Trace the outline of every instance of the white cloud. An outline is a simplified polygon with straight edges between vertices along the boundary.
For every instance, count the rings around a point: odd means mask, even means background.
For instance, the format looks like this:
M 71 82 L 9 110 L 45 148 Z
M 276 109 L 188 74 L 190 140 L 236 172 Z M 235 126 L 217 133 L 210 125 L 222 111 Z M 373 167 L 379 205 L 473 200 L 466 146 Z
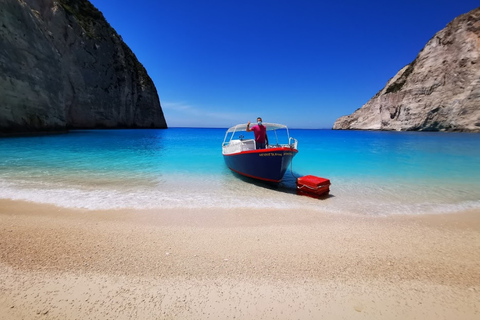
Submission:
M 248 122 L 249 116 L 247 113 L 229 112 L 227 107 L 224 107 L 225 110 L 215 110 L 215 108 L 207 107 L 200 107 L 181 102 L 163 102 L 161 104 L 168 124 L 172 127 L 229 127 L 238 123 Z

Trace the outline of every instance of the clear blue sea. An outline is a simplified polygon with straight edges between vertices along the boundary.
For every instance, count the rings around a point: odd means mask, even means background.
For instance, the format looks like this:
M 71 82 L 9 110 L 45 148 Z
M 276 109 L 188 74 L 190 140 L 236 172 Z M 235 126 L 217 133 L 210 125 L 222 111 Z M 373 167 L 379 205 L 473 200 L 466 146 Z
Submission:
M 224 165 L 220 147 L 227 129 L 170 128 L 165 130 L 78 130 L 65 134 L 45 136 L 5 138 L 0 139 L 0 198 L 32 201 L 72 208 L 103 209 L 135 208 L 142 209 L 171 208 L 297 208 L 340 213 L 368 215 L 413 214 L 457 212 L 466 209 L 480 208 L 480 134 L 454 133 L 344 131 L 290 129 L 290 135 L 297 139 L 299 152 L 281 184 L 277 187 L 251 181 L 234 174 Z M 332 181 L 330 197 L 319 200 L 295 194 L 295 177 L 309 174 L 327 178 Z

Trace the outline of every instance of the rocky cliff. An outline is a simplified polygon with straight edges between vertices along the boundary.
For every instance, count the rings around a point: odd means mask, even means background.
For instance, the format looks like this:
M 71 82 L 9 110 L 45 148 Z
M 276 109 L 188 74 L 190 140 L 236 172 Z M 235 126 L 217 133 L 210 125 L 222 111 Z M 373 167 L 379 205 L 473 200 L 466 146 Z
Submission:
M 456 18 L 434 36 L 421 51 L 413 62 L 403 68 L 391 79 L 387 83 L 385 87 L 363 106 L 350 115 L 341 117 L 335 123 L 332 129 L 389 130 L 459 131 L 480 132 L 480 7 Z
M 102 14 L 88 0 L 0 0 L 0 134 L 43 131 L 62 131 L 74 128 L 167 128 L 155 86 L 144 68 L 113 28 L 107 23 Z

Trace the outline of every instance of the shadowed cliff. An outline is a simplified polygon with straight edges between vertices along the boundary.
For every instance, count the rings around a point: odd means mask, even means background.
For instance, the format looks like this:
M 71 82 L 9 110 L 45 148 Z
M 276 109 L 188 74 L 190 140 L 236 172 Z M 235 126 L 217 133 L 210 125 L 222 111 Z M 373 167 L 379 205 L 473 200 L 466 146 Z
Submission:
M 96 8 L 88 0 L 0 0 L 0 134 L 8 134 L 38 132 L 52 132 L 78 128 L 167 128 L 166 123 L 155 86 L 146 71 L 129 48 Z

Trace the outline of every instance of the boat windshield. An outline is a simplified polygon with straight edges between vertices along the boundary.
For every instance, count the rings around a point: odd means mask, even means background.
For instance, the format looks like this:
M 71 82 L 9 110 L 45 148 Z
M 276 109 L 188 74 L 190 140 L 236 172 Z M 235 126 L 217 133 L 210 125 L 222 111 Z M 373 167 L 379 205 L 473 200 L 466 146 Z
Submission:
M 288 129 L 286 125 L 271 123 L 263 123 L 267 130 L 268 131 L 280 129 L 286 129 L 288 132 Z M 228 133 L 242 131 L 246 131 L 247 125 L 247 123 L 243 124 L 239 124 L 228 129 L 227 132 Z M 254 125 L 256 124 L 252 124 L 252 126 Z
M 269 145 L 278 145 L 283 144 L 285 145 L 290 144 L 290 138 L 288 128 L 287 126 L 281 124 L 269 123 L 263 123 L 267 130 L 267 134 L 269 141 Z M 247 123 L 243 124 L 239 124 L 230 128 L 227 130 L 223 144 L 224 146 L 228 144 L 233 140 L 244 140 L 253 138 L 253 132 L 251 133 L 251 137 L 248 137 L 249 133 L 246 132 Z

